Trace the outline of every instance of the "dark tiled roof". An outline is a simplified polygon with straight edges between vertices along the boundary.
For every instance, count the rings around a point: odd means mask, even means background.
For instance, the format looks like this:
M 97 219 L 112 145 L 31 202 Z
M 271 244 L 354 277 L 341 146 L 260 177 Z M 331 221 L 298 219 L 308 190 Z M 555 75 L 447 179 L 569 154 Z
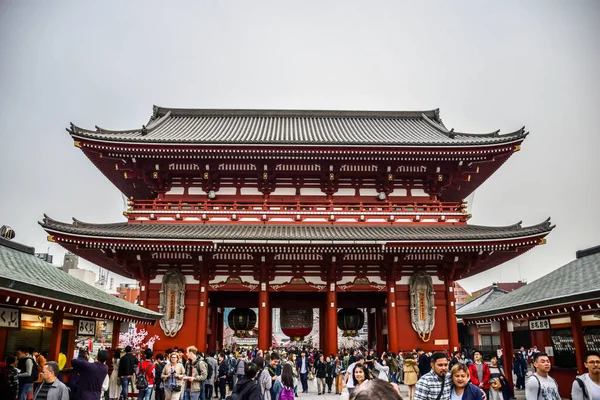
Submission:
M 506 295 L 507 291 L 499 289 L 496 285 L 489 290 L 485 293 L 477 297 L 457 308 L 456 315 L 458 317 L 460 317 L 462 313 L 468 313 L 470 310 L 475 309 L 499 297 Z
M 111 131 L 97 127 L 93 130 L 82 129 L 72 124 L 69 131 L 73 136 L 115 142 L 209 144 L 240 144 L 244 145 L 279 144 L 383 145 L 434 146 L 460 146 L 498 144 L 522 140 L 527 134 L 523 128 L 515 132 L 499 135 L 498 131 L 484 134 L 471 134 L 455 132 L 446 128 L 439 118 L 439 110 L 409 112 L 403 111 L 332 111 L 290 110 L 237 110 L 215 109 L 174 109 L 155 107 L 153 116 L 148 124 L 138 129 L 122 131 Z
M 468 318 L 491 317 L 497 315 L 525 312 L 539 308 L 565 304 L 572 302 L 600 299 L 600 247 L 594 253 L 576 259 L 562 267 L 526 285 L 507 294 L 480 305 L 464 311 L 461 309 L 457 311 L 457 317 Z
M 133 319 L 156 320 L 160 318 L 161 314 L 149 310 L 130 303 L 94 287 L 64 272 L 58 268 L 36 257 L 29 251 L 21 249 L 5 239 L 0 238 L 0 287 L 15 291 L 43 297 L 72 304 L 103 310 Z M 24 249 L 31 249 L 23 245 Z
M 542 223 L 528 227 L 523 227 L 519 224 L 502 227 L 492 227 L 473 225 L 457 225 L 453 226 L 433 225 L 390 225 L 370 226 L 342 225 L 254 225 L 230 224 L 225 225 L 209 224 L 130 224 L 126 223 L 104 224 L 90 224 L 75 220 L 73 224 L 64 223 L 45 217 L 44 222 L 40 223 L 45 229 L 74 234 L 102 237 L 140 238 L 194 240 L 278 240 L 301 241 L 311 240 L 320 241 L 390 241 L 475 240 L 516 238 L 547 233 L 553 228 L 548 220 Z

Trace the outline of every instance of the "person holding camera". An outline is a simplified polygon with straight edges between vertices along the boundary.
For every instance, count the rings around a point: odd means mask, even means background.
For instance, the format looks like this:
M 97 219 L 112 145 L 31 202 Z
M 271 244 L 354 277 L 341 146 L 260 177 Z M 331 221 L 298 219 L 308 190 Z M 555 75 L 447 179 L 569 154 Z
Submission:
M 161 376 L 162 379 L 165 383 L 165 400 L 179 400 L 182 390 L 182 386 L 185 375 L 185 368 L 180 362 L 180 356 L 176 351 L 169 354 L 169 363 L 164 366 Z

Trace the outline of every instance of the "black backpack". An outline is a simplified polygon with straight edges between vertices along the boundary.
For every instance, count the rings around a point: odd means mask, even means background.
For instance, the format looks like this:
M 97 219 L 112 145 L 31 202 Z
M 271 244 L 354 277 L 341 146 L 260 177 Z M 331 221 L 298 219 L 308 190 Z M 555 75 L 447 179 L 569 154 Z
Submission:
M 237 362 L 232 356 L 228 361 L 228 377 L 231 377 L 235 375 L 237 367 Z
M 213 368 L 210 363 L 206 362 L 205 363 L 207 366 L 207 376 L 206 380 L 210 382 L 212 380 L 213 374 Z
M 139 391 L 146 390 L 149 386 L 146 375 L 147 372 L 153 364 L 152 360 L 148 366 L 144 369 L 142 373 L 141 373 L 137 376 L 135 385 L 136 387 Z

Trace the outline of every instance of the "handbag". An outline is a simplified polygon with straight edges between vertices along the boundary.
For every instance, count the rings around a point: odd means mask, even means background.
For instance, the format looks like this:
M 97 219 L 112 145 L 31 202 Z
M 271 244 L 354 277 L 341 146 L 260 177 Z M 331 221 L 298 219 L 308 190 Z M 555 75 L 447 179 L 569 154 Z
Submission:
M 499 380 L 497 380 L 490 383 L 491 388 L 497 391 L 501 389 L 502 387 L 502 382 Z

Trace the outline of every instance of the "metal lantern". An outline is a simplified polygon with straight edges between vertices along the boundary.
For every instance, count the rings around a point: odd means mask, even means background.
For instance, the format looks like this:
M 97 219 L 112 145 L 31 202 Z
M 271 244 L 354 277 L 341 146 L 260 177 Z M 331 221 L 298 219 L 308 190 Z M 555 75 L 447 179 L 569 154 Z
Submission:
M 230 328 L 234 330 L 235 337 L 247 337 L 252 329 L 256 326 L 257 318 L 256 312 L 251 309 L 247 308 L 235 308 L 229 313 L 228 318 L 228 324 Z
M 364 313 L 362 310 L 354 308 L 345 308 L 338 311 L 337 316 L 337 322 L 338 326 L 343 332 L 343 336 L 357 336 L 359 330 L 363 327 L 364 323 Z
M 300 341 L 304 339 L 304 337 L 311 333 L 313 324 L 313 308 L 308 308 L 306 309 L 281 309 L 280 322 L 282 331 L 285 335 L 289 336 L 292 341 Z
M 2 225 L 4 226 L 0 227 L 0 237 L 10 240 L 14 239 L 15 235 L 15 232 L 11 227 L 7 225 Z

